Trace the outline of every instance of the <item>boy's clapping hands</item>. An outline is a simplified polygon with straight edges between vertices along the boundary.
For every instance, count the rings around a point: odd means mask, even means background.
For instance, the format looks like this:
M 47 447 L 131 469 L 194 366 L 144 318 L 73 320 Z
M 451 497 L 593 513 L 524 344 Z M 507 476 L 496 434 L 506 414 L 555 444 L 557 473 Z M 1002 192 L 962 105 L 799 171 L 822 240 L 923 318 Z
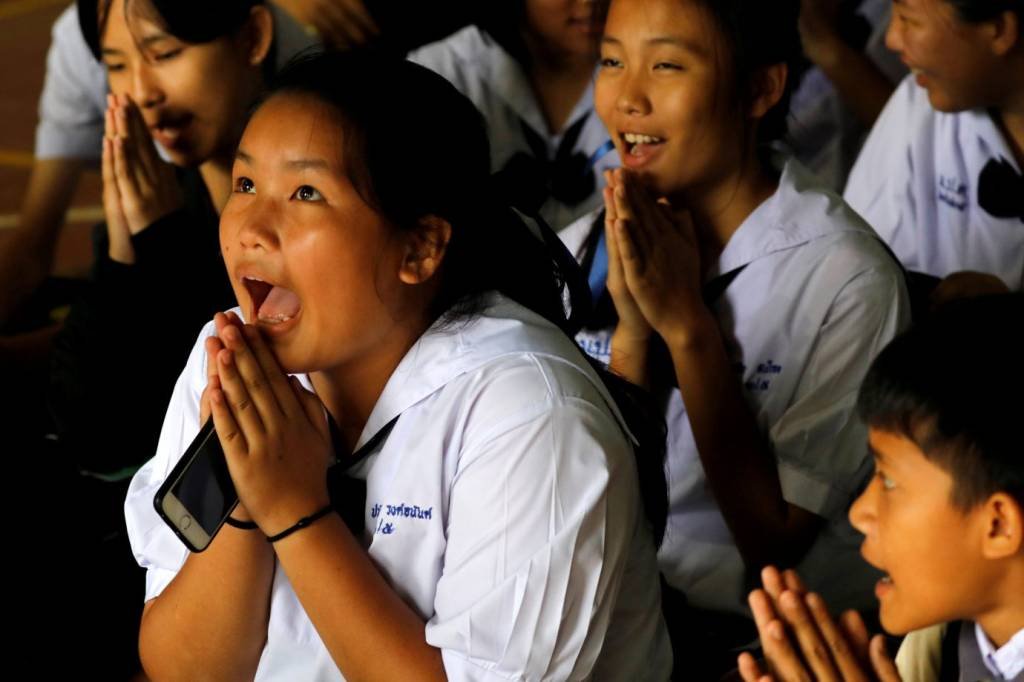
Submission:
M 763 589 L 751 591 L 749 601 L 759 633 L 767 664 L 763 667 L 750 653 L 743 653 L 738 660 L 740 673 L 744 682 L 759 682 L 862 681 L 899 682 L 900 677 L 893 661 L 886 652 L 884 636 L 878 635 L 871 638 L 860 616 L 854 611 L 847 611 L 836 622 L 828 612 L 827 606 L 819 595 L 807 591 L 806 587 L 794 571 L 779 572 L 775 567 L 766 567 L 762 572 Z

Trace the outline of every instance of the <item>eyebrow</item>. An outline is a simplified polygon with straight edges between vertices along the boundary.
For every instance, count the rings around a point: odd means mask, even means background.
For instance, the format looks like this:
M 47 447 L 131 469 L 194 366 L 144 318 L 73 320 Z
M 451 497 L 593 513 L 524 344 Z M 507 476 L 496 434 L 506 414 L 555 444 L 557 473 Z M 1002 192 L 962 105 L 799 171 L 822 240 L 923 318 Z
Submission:
M 317 158 L 312 159 L 294 159 L 288 160 L 282 163 L 285 168 L 296 170 L 320 170 L 329 171 L 332 167 L 325 159 Z M 251 166 L 255 165 L 253 157 L 240 148 L 236 150 L 235 158 L 240 161 Z
M 678 47 L 689 52 L 700 55 L 706 55 L 707 51 L 704 47 L 679 36 L 668 35 L 656 36 L 645 41 L 646 44 L 654 46 L 663 45 L 668 45 Z M 621 45 L 621 41 L 613 36 L 604 35 L 601 40 L 602 44 L 607 43 L 617 45 Z
M 148 36 L 139 41 L 139 46 L 145 48 L 162 41 L 173 39 L 173 36 L 165 33 L 156 33 Z M 124 51 L 116 48 L 101 46 L 101 55 L 119 56 L 124 54 Z

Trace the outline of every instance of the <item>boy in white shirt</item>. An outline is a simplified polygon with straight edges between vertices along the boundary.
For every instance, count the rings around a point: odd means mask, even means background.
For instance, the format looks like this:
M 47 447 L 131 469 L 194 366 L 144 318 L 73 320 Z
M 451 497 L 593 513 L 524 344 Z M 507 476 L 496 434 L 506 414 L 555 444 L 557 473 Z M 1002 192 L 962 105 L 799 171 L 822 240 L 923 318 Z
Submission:
M 864 679 L 872 668 L 880 680 L 1024 680 L 1024 465 L 1017 436 L 1017 422 L 1024 406 L 1019 393 L 1005 390 L 1024 383 L 1022 364 L 1008 361 L 1024 346 L 1024 296 L 1015 293 L 979 298 L 950 305 L 890 344 L 875 362 L 860 393 L 859 407 L 869 426 L 869 446 L 876 462 L 875 478 L 850 509 L 851 522 L 866 535 L 861 551 L 867 561 L 887 573 L 876 585 L 881 625 L 892 634 L 908 634 L 894 663 L 886 656 L 882 635 L 870 640 L 860 617 L 848 611 L 836 625 L 819 595 L 809 594 L 792 571 L 780 576 L 774 568 L 763 572 L 764 591 L 758 589 L 749 596 L 766 654 L 776 680 L 805 679 L 808 671 L 817 679 Z M 752 656 L 740 658 L 740 671 L 747 682 L 765 679 Z M 784 633 L 792 627 L 803 661 Z

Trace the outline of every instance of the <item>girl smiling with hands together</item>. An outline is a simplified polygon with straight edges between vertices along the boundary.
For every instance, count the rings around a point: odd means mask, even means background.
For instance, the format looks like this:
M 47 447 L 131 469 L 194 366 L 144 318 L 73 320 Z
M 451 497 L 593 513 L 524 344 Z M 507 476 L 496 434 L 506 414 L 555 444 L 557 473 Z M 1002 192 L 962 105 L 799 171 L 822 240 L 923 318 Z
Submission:
M 316 56 L 293 66 L 254 114 L 240 142 L 233 172 L 233 192 L 221 220 L 222 252 L 246 323 L 230 312 L 205 327 L 175 388 L 155 456 L 134 477 L 125 506 L 134 555 L 147 570 L 146 603 L 140 638 L 141 658 L 152 677 L 251 677 L 267 679 L 667 679 L 672 662 L 660 607 L 655 553 L 644 512 L 629 428 L 605 383 L 568 336 L 557 261 L 516 215 L 489 200 L 486 131 L 472 104 L 438 75 L 408 62 L 356 54 Z M 191 554 L 153 510 L 153 496 L 206 418 L 211 413 L 240 499 L 232 520 L 201 554 Z M 436 160 L 433 173 L 397 161 L 414 145 Z M 359 509 L 351 530 L 331 505 Z M 421 101 L 433 104 L 410 119 L 408 109 Z M 365 502 L 351 491 L 365 481 Z M 480 256 L 499 248 L 501 261 Z
M 603 215 L 578 222 L 561 235 L 589 270 L 591 287 L 599 295 L 595 320 L 577 338 L 585 349 L 625 377 L 667 396 L 669 521 L 658 562 L 666 582 L 685 597 L 688 608 L 666 603 L 678 655 L 694 678 L 719 674 L 736 660 L 724 650 L 750 642 L 756 634 L 744 601 L 749 579 L 764 564 L 800 565 L 815 589 L 852 608 L 869 606 L 872 580 L 857 554 L 858 540 L 844 512 L 871 467 L 863 448 L 863 430 L 853 410 L 857 387 L 871 359 L 907 318 L 902 273 L 866 224 L 792 160 L 771 157 L 769 144 L 785 132 L 789 63 L 798 55 L 797 2 L 670 0 L 612 0 L 602 42 L 601 67 L 595 87 L 596 108 L 616 144 L 624 167 L 609 174 Z M 657 361 L 666 348 L 670 367 Z

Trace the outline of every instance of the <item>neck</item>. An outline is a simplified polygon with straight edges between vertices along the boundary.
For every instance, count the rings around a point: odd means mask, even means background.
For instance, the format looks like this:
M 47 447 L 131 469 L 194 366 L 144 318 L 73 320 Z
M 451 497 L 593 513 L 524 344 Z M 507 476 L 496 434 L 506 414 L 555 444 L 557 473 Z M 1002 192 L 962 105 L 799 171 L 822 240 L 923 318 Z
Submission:
M 1024 568 L 1017 567 L 1001 584 L 990 585 L 994 606 L 974 619 L 995 647 L 999 648 L 1005 645 L 1018 632 L 1024 629 L 1024 592 L 1021 588 L 1024 583 Z
M 995 109 L 994 118 L 1005 137 L 1019 167 L 1024 168 L 1024 79 L 1020 79 L 1020 82 L 1009 85 L 1005 91 L 1009 93 L 1004 103 Z M 1010 73 L 1024 73 L 1024 59 L 1015 72 L 1011 71 Z
M 216 156 L 201 164 L 199 169 L 213 204 L 219 215 L 225 205 L 231 193 L 231 173 L 232 161 L 222 156 Z
M 752 154 L 739 169 L 699 186 L 689 187 L 671 199 L 672 204 L 689 208 L 700 237 L 702 264 L 709 265 L 715 261 L 733 235 L 756 208 L 777 190 L 778 180 Z
M 311 373 L 310 379 L 325 408 L 335 421 L 347 452 L 353 452 L 363 430 L 388 381 L 403 358 L 429 325 L 424 323 L 413 326 L 392 328 L 382 336 L 380 343 L 375 344 L 372 354 L 365 354 L 348 363 L 328 369 Z
M 527 75 L 531 86 L 538 100 L 550 133 L 557 133 L 565 126 L 571 113 L 589 85 L 593 77 L 596 59 L 593 55 L 584 56 L 564 54 L 542 44 L 534 37 L 527 35 L 525 39 L 530 59 Z

